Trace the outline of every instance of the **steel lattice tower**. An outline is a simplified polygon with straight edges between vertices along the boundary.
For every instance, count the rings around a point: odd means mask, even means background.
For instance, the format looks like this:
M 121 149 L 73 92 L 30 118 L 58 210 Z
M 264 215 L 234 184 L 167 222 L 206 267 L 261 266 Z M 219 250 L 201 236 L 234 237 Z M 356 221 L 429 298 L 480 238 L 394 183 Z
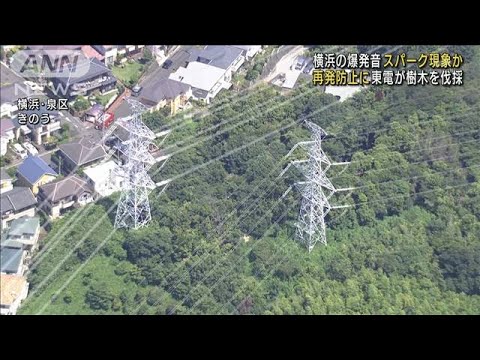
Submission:
M 129 139 L 122 144 L 122 150 L 127 159 L 125 164 L 123 165 L 124 179 L 122 186 L 122 191 L 117 210 L 115 222 L 115 228 L 131 228 L 135 229 L 146 226 L 151 219 L 149 196 L 150 191 L 155 188 L 155 184 L 147 173 L 148 169 L 156 162 L 149 151 L 149 147 L 156 135 L 142 122 L 141 114 L 146 108 L 138 102 L 133 100 L 128 100 L 133 111 L 133 115 L 123 126 L 129 133 Z
M 322 149 L 322 140 L 327 134 L 322 128 L 311 122 L 306 121 L 305 123 L 312 133 L 312 140 L 296 144 L 287 155 L 287 158 L 298 147 L 304 148 L 308 153 L 308 159 L 304 160 L 296 160 L 291 162 L 280 175 L 281 177 L 292 164 L 302 172 L 307 180 L 294 184 L 301 190 L 302 198 L 298 219 L 296 223 L 296 239 L 307 247 L 309 252 L 313 249 L 314 245 L 318 242 L 324 245 L 327 245 L 325 217 L 331 209 L 350 207 L 349 205 L 337 206 L 331 206 L 329 200 L 333 194 L 340 191 L 354 190 L 349 188 L 336 189 L 326 175 L 327 170 L 333 165 L 348 165 L 350 162 L 341 162 L 339 163 L 331 162 Z M 291 190 L 291 186 L 284 195 Z

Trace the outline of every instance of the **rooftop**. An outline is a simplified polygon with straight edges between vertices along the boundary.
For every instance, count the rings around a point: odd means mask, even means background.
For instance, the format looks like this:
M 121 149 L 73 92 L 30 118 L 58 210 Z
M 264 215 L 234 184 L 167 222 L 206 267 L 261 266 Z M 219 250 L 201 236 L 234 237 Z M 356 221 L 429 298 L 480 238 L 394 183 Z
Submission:
M 9 131 L 15 128 L 15 125 L 13 121 L 9 118 L 3 118 L 5 119 L 0 119 L 0 134 L 3 135 L 8 131 Z
M 113 78 L 113 76 L 109 68 L 96 58 L 90 58 L 92 59 L 82 61 L 76 65 L 77 71 L 81 71 L 82 75 L 80 76 L 74 76 L 70 77 L 64 76 L 56 78 L 58 81 L 65 85 L 69 84 L 72 85 L 77 83 L 81 83 L 94 78 L 98 77 L 102 75 L 107 75 Z M 83 74 L 85 68 L 88 70 Z
M 148 84 L 150 85 L 144 88 L 139 99 L 143 102 L 152 102 L 156 104 L 163 100 L 167 100 L 174 99 L 178 96 L 186 93 L 190 89 L 189 85 L 168 78 L 166 79 L 162 79 L 155 83 Z
M 32 185 L 36 183 L 42 176 L 46 175 L 59 176 L 44 160 L 37 156 L 29 155 L 18 168 L 17 171 L 20 174 Z
M 77 175 L 73 175 L 65 178 L 54 183 L 49 183 L 41 186 L 40 191 L 44 194 L 46 199 L 54 203 L 71 196 L 78 196 L 85 192 L 91 193 L 91 190 L 87 183 Z
M 30 189 L 26 187 L 15 187 L 11 190 L 1 194 L 0 197 L 1 213 L 4 214 L 10 211 L 19 211 L 34 205 L 38 202 L 37 201 Z
M 103 158 L 106 154 L 102 146 L 86 138 L 82 138 L 80 141 L 63 144 L 59 146 L 60 151 L 66 155 L 70 159 L 78 166 Z
M 1 63 L 0 66 L 0 82 L 2 86 L 4 86 L 16 83 L 22 83 L 25 79 L 14 72 L 8 67 Z
M 40 225 L 39 217 L 22 217 L 17 219 L 13 220 L 8 231 L 8 237 L 13 236 L 34 235 L 37 231 Z
M 15 302 L 15 301 L 21 294 L 23 290 L 27 284 L 26 278 L 23 276 L 16 275 L 0 274 L 0 283 L 1 289 L 0 293 L 1 297 L 0 301 L 1 305 L 10 305 Z
M 0 178 L 3 182 L 4 180 L 7 181 L 12 180 L 12 179 L 8 174 L 4 168 L 0 168 Z
M 195 61 L 217 67 L 225 70 L 229 68 L 242 53 L 242 49 L 236 47 L 225 45 L 209 45 L 201 50 L 194 48 L 190 51 L 190 62 L 195 62 Z
M 0 250 L 0 271 L 3 273 L 17 273 L 22 264 L 23 249 L 11 248 L 2 247 Z
M 96 183 L 103 182 L 107 181 L 110 177 L 111 172 L 119 168 L 119 166 L 113 161 L 111 160 L 104 163 L 84 169 L 84 173 L 91 179 Z
M 215 84 L 221 80 L 225 73 L 225 70 L 220 68 L 195 61 L 188 64 L 186 68 L 181 67 L 174 73 L 170 74 L 170 79 L 182 82 L 190 85 L 193 87 L 203 90 L 209 91 L 213 88 Z

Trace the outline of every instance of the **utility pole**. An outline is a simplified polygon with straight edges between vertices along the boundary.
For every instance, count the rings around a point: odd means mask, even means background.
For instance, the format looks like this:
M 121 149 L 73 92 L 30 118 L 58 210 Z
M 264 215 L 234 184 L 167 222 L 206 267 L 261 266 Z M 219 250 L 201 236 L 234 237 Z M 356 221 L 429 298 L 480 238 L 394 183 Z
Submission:
M 286 156 L 286 158 L 290 156 L 296 148 L 300 147 L 304 149 L 308 152 L 308 158 L 305 160 L 297 160 L 290 162 L 288 166 L 283 170 L 279 177 L 283 176 L 290 166 L 293 165 L 301 171 L 307 180 L 293 184 L 298 187 L 302 195 L 302 199 L 298 219 L 296 223 L 296 240 L 306 246 L 310 253 L 317 242 L 327 246 L 325 216 L 333 209 L 351 207 L 348 205 L 332 206 L 329 201 L 335 192 L 349 191 L 355 188 L 344 188 L 336 189 L 327 176 L 326 173 L 331 166 L 344 165 L 348 165 L 350 162 L 331 162 L 322 149 L 322 140 L 327 134 L 321 127 L 309 121 L 305 121 L 305 124 L 312 133 L 312 140 L 298 143 L 291 150 Z M 282 197 L 284 197 L 294 186 L 290 186 Z
M 150 207 L 148 195 L 155 188 L 155 184 L 147 173 L 148 169 L 156 162 L 149 151 L 149 147 L 156 135 L 142 122 L 141 114 L 146 109 L 142 104 L 137 101 L 129 99 L 129 103 L 133 111 L 132 117 L 125 123 L 124 127 L 129 133 L 129 139 L 122 144 L 122 151 L 126 157 L 126 163 L 122 166 L 124 180 L 122 186 L 122 191 L 116 214 L 115 224 L 115 228 L 129 228 L 136 229 L 146 226 L 151 219 Z

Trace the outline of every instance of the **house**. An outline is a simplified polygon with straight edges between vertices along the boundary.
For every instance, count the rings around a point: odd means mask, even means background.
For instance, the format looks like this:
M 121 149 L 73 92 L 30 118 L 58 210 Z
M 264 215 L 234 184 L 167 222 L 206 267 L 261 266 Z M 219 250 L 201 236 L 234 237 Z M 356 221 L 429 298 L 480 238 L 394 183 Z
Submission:
M 104 64 L 107 66 L 111 66 L 116 61 L 118 56 L 127 56 L 127 57 L 139 54 L 145 46 L 143 45 L 92 45 L 93 49 L 97 51 L 100 55 L 104 57 Z
M 232 46 L 242 50 L 242 55 L 248 60 L 252 59 L 257 53 L 261 52 L 262 48 L 262 46 L 260 45 L 234 45 Z
M 84 166 L 88 166 L 101 159 L 106 155 L 104 148 L 100 145 L 84 137 L 81 140 L 65 144 L 61 144 L 56 154 L 52 159 L 58 167 L 59 171 L 64 174 L 69 174 L 74 171 L 79 167 Z
M 111 160 L 106 162 L 84 169 L 84 174 L 87 179 L 87 183 L 91 186 L 100 197 L 110 196 L 113 193 L 121 190 L 124 177 L 123 172 L 120 166 L 115 163 L 115 162 Z
M 2 168 L 0 170 L 0 194 L 9 191 L 13 189 L 12 179 L 5 170 L 6 169 Z
M 87 96 L 95 91 L 99 91 L 101 93 L 105 93 L 114 89 L 117 81 L 108 67 L 99 60 L 95 58 L 90 59 L 86 59 L 76 64 L 75 69 L 72 73 L 76 76 L 59 76 L 51 79 L 53 87 L 57 92 L 61 89 L 65 96 L 71 99 L 80 95 Z
M 103 62 L 105 57 L 92 47 L 93 46 L 87 45 L 82 45 L 80 49 L 85 56 L 89 59 L 95 58 Z
M 38 198 L 42 205 L 43 210 L 52 218 L 56 218 L 72 207 L 82 206 L 93 201 L 94 200 L 93 191 L 87 183 L 87 182 L 76 175 L 72 175 L 53 183 L 45 184 L 39 188 Z
M 13 221 L 10 225 L 9 229 L 7 229 L 4 235 L 1 240 L 1 247 L 13 248 L 17 248 L 29 251 L 30 252 L 36 248 L 39 236 L 40 230 L 40 221 L 38 217 L 23 217 Z
M 98 120 L 99 120 L 102 115 L 104 112 L 104 108 L 105 107 L 100 104 L 94 104 L 89 110 L 85 112 L 83 120 L 86 121 L 94 123 Z
M 17 129 L 16 138 L 19 139 L 20 134 L 27 136 L 38 145 L 42 145 L 44 143 L 49 141 L 50 137 L 54 135 L 57 132 L 61 130 L 60 113 L 56 111 L 47 110 L 45 104 L 37 110 L 27 110 L 20 112 L 26 115 L 27 119 L 34 115 L 41 119 L 43 114 L 48 114 L 50 119 L 48 123 L 44 124 L 43 125 L 41 120 L 36 123 L 27 121 L 26 125 L 21 125 L 17 116 L 14 121 L 15 126 Z
M 9 118 L 2 118 L 4 119 L 0 119 L 0 135 L 1 137 L 6 139 L 7 143 L 15 139 L 16 137 L 16 129 L 14 121 L 13 121 Z
M 225 45 L 209 45 L 200 50 L 195 48 L 190 51 L 190 55 L 189 62 L 198 62 L 220 68 L 225 70 L 226 76 L 231 77 L 225 81 L 230 81 L 232 74 L 238 70 L 244 62 L 245 58 L 243 55 L 244 50 L 237 47 Z
M 26 216 L 35 217 L 35 209 L 37 201 L 30 189 L 26 187 L 14 187 L 12 190 L 4 192 L 0 195 L 0 204 L 2 224 L 2 229 L 7 228 L 10 222 L 21 217 Z
M 139 99 L 142 103 L 151 108 L 150 111 L 155 111 L 168 106 L 172 115 L 176 113 L 180 107 L 185 106 L 192 95 L 191 85 L 187 84 L 167 78 L 168 79 L 160 79 L 157 81 L 149 83 L 146 87 L 142 89 Z
M 26 252 L 23 249 L 7 247 L 0 247 L 0 272 L 6 274 L 10 274 L 23 275 L 24 271 L 26 270 L 25 261 Z
M 0 315 L 15 315 L 22 301 L 27 297 L 29 284 L 27 282 L 25 277 L 16 275 L 0 274 Z
M 224 69 L 196 61 L 188 63 L 186 68 L 181 66 L 175 73 L 171 73 L 169 77 L 171 79 L 192 86 L 192 97 L 195 99 L 201 100 L 208 103 L 219 93 L 221 89 L 228 89 L 233 85 L 228 81 L 229 77 Z
M 37 156 L 33 156 L 29 155 L 17 169 L 17 181 L 18 185 L 28 187 L 31 189 L 35 196 L 38 192 L 38 187 L 47 183 L 54 181 L 58 175 L 44 160 Z

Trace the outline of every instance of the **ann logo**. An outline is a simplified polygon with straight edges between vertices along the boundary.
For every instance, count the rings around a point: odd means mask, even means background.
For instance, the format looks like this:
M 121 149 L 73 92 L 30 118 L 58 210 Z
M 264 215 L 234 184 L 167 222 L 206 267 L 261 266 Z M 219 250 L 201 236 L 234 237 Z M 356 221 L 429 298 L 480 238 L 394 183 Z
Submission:
M 22 68 L 20 69 L 20 73 L 23 73 L 27 70 L 29 70 L 39 74 L 44 73 L 42 74 L 48 73 L 52 74 L 53 73 L 61 74 L 65 72 L 75 72 L 78 61 L 79 55 L 69 55 L 65 54 L 61 55 L 55 55 L 53 58 L 51 54 L 36 54 L 30 53 L 23 64 Z

